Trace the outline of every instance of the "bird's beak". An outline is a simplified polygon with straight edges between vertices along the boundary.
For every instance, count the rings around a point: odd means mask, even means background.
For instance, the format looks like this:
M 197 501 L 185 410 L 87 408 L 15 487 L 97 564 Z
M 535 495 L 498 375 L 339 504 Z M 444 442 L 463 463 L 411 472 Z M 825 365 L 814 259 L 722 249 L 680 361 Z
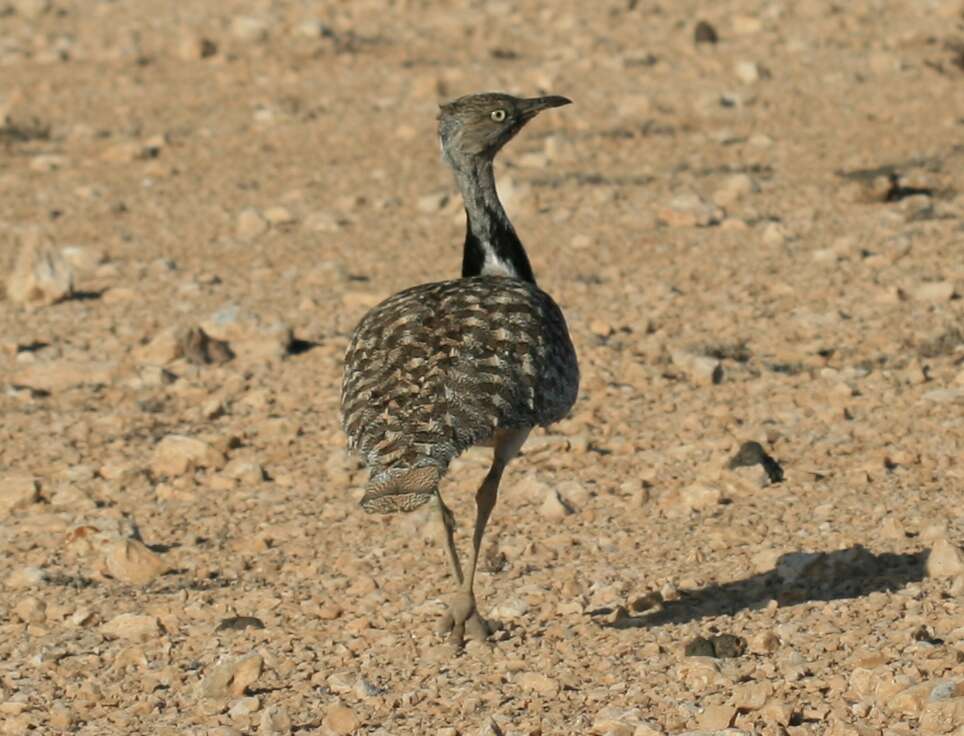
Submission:
M 518 104 L 522 116 L 527 120 L 531 119 L 540 112 L 545 109 L 567 105 L 573 102 L 565 97 L 556 95 L 550 96 L 522 99 Z

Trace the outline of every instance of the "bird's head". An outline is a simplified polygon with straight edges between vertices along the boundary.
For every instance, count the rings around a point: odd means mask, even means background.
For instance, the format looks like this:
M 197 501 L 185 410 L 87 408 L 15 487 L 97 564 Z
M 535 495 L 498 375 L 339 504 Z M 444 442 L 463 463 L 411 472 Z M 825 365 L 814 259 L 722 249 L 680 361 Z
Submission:
M 441 106 L 438 118 L 440 144 L 446 160 L 457 168 L 470 159 L 491 160 L 505 144 L 513 138 L 523 126 L 543 110 L 570 104 L 571 100 L 561 96 L 552 96 L 529 98 L 519 98 L 499 93 L 484 93 L 461 97 Z

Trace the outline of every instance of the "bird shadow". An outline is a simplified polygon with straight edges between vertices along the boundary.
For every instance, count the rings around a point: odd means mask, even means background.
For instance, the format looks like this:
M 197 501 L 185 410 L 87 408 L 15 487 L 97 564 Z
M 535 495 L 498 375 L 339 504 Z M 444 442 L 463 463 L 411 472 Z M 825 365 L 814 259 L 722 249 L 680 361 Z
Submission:
M 706 618 L 734 615 L 743 610 L 763 608 L 772 600 L 782 607 L 816 601 L 827 601 L 863 597 L 875 592 L 890 592 L 924 579 L 928 550 L 904 554 L 890 553 L 874 554 L 859 544 L 849 548 L 820 553 L 794 552 L 781 555 L 773 569 L 732 582 L 710 585 L 700 589 L 681 591 L 678 599 L 665 602 L 648 610 L 630 612 L 620 609 L 598 609 L 590 613 L 601 626 L 612 628 L 634 628 L 686 623 Z

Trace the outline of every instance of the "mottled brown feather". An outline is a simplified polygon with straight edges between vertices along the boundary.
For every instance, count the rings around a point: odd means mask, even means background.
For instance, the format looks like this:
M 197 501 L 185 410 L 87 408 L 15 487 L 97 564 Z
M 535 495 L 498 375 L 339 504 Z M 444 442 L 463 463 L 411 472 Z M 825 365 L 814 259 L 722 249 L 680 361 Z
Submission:
M 548 425 L 565 417 L 576 399 L 579 377 L 576 357 L 562 312 L 550 296 L 531 283 L 497 276 L 479 276 L 416 286 L 396 294 L 371 310 L 356 327 L 346 354 L 341 403 L 343 425 L 352 448 L 362 454 L 372 474 L 362 504 L 367 511 L 411 510 L 431 499 L 451 460 L 469 447 L 490 440 L 495 430 Z

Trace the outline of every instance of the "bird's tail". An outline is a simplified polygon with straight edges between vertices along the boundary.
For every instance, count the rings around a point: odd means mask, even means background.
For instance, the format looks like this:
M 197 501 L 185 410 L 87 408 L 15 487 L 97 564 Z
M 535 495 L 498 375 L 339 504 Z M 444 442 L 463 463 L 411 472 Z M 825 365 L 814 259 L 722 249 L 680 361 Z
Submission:
M 436 494 L 441 475 L 440 469 L 433 465 L 415 467 L 387 469 L 372 477 L 366 487 L 366 492 L 360 504 L 367 513 L 389 513 L 403 511 L 412 511 L 426 503 Z

